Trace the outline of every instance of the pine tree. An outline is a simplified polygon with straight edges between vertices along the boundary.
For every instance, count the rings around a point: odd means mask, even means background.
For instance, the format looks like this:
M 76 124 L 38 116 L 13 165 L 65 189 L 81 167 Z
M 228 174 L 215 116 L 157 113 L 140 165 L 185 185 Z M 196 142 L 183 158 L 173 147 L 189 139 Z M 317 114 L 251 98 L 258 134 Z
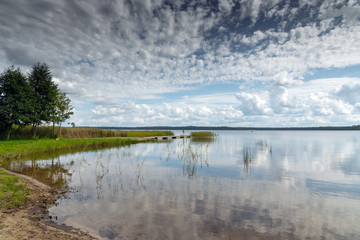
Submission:
M 52 79 L 52 75 L 48 65 L 45 63 L 41 64 L 36 62 L 33 66 L 28 78 L 32 93 L 30 97 L 32 99 L 33 107 L 33 111 L 31 117 L 31 121 L 33 128 L 33 137 L 37 136 L 36 135 L 36 128 L 43 122 L 51 122 L 51 115 L 56 104 L 56 100 L 59 90 L 57 85 Z
M 19 68 L 15 69 L 13 65 L 12 67 L 4 70 L 0 77 L 0 131 L 2 134 L 6 133 L 6 139 L 10 138 L 11 129 L 13 125 L 18 125 L 22 126 L 28 124 L 30 121 L 32 109 L 32 103 L 29 97 L 31 90 L 26 78 L 21 72 Z

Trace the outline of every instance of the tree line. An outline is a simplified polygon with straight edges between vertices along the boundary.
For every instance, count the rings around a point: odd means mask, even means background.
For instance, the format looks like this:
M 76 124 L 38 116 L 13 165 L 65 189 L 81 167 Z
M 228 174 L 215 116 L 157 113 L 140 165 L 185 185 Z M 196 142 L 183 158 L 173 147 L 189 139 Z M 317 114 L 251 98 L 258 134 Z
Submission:
M 53 81 L 51 72 L 49 66 L 45 63 L 37 63 L 32 66 L 31 70 L 26 77 L 19 69 L 12 66 L 7 68 L 0 74 L 0 134 L 2 138 L 10 139 L 11 130 L 14 125 L 22 127 L 31 125 L 33 137 L 36 138 L 36 130 L 38 126 L 44 123 L 52 123 L 53 127 L 53 134 L 55 137 L 55 125 L 59 125 L 58 133 L 60 132 L 61 124 L 73 114 L 73 108 L 70 100 L 65 93 L 61 92 L 57 84 Z

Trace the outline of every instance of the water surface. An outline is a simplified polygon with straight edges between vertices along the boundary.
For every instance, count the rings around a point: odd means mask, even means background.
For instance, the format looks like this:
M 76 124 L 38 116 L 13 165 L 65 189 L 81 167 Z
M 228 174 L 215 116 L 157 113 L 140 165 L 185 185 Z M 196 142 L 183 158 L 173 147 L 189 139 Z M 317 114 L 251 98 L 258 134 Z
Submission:
M 57 205 L 50 208 L 50 213 L 58 222 L 79 227 L 104 238 L 113 239 L 235 239 L 252 237 L 256 239 L 360 239 L 360 142 L 359 131 L 219 131 L 216 140 L 211 142 L 195 142 L 188 139 L 182 139 L 161 143 L 144 143 L 124 147 L 64 155 L 50 159 L 21 162 L 13 162 L 10 168 L 35 176 L 39 175 L 53 186 L 65 185 L 75 189 L 59 200 Z

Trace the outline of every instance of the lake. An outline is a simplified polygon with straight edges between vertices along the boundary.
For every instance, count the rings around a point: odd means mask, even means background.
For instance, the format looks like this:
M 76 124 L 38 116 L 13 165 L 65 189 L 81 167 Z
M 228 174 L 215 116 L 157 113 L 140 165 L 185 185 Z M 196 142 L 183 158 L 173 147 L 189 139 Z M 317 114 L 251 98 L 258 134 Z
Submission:
M 10 169 L 30 175 L 46 181 L 50 186 L 69 186 L 72 190 L 61 198 L 49 210 L 55 222 L 75 226 L 105 239 L 304 239 L 360 239 L 360 135 L 358 131 L 216 131 L 217 135 L 214 141 L 193 141 L 189 139 L 179 139 L 168 142 L 144 143 L 129 146 L 63 155 L 46 159 L 12 162 Z

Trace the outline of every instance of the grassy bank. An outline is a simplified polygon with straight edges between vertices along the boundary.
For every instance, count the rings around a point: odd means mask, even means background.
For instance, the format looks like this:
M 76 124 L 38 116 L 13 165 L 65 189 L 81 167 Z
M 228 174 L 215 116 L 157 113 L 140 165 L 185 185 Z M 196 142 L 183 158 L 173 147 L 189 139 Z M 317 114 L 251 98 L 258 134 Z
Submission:
M 24 184 L 20 184 L 19 179 L 19 178 L 8 174 L 8 173 L 1 169 L 0 170 L 0 208 L 10 208 L 19 206 L 23 204 L 27 201 L 28 201 L 27 195 L 29 194 L 29 191 Z
M 135 137 L 158 136 L 172 136 L 174 132 L 168 131 L 132 131 L 110 130 L 106 130 L 94 128 L 84 128 L 62 127 L 59 134 L 56 135 L 65 138 L 98 138 L 121 137 Z M 33 138 L 32 130 L 32 126 L 28 126 L 20 128 L 21 127 L 14 126 L 12 130 L 11 137 L 12 140 L 29 139 Z M 36 134 L 37 138 L 54 138 L 53 132 L 53 128 L 51 127 L 42 126 L 37 128 L 37 132 Z M 56 133 L 58 132 L 58 128 L 56 128 Z
M 23 158 L 44 153 L 47 153 L 65 150 L 73 150 L 80 151 L 85 150 L 91 148 L 97 148 L 111 146 L 118 146 L 140 142 L 134 139 L 112 138 L 90 138 L 88 139 L 62 139 L 58 140 L 50 139 L 28 140 L 22 140 L 0 141 L 0 164 L 5 164 L 8 160 Z
M 72 150 L 81 151 L 90 148 L 100 148 L 110 146 L 117 146 L 139 142 L 136 138 L 156 136 L 172 136 L 174 132 L 166 131 L 116 131 L 86 128 L 63 128 L 64 138 L 62 136 L 60 139 L 56 140 L 52 138 L 46 138 L 50 134 L 52 129 L 49 127 L 39 127 L 38 132 L 39 136 L 43 136 L 45 138 L 36 139 L 27 139 L 28 136 L 31 136 L 31 128 L 26 127 L 17 130 L 14 135 L 20 139 L 20 135 L 22 140 L 0 141 L 0 164 L 2 164 L 6 161 L 13 159 L 25 158 L 27 156 L 66 150 Z
M 116 131 L 96 129 L 86 128 L 63 128 L 62 132 L 65 138 L 55 139 L 49 137 L 52 133 L 52 128 L 48 127 L 39 127 L 38 132 L 40 139 L 26 139 L 31 137 L 31 127 L 16 129 L 14 137 L 22 140 L 0 141 L 0 165 L 5 166 L 12 160 L 17 159 L 29 158 L 53 155 L 58 155 L 67 153 L 97 149 L 114 146 L 120 146 L 132 144 L 140 142 L 135 138 L 155 136 L 164 136 L 173 135 L 173 132 L 161 131 Z M 0 169 L 0 208 L 5 207 L 15 207 L 20 205 L 27 201 L 27 190 L 24 184 L 18 184 L 19 178 L 12 176 Z

